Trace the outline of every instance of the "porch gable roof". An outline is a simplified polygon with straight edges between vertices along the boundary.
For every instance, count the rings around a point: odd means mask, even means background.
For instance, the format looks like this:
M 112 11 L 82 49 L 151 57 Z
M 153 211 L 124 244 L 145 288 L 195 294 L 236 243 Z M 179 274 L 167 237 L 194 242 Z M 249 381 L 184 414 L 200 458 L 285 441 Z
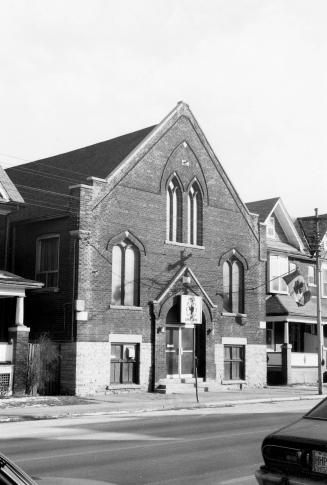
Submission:
M 269 316 L 290 316 L 298 318 L 310 318 L 316 319 L 317 313 L 317 309 L 316 298 L 312 298 L 303 306 L 298 306 L 295 300 L 292 296 L 288 295 L 277 294 L 275 295 L 271 295 L 267 298 L 266 303 L 266 309 L 267 321 L 269 321 Z M 327 302 L 322 301 L 322 312 L 323 316 L 327 317 Z

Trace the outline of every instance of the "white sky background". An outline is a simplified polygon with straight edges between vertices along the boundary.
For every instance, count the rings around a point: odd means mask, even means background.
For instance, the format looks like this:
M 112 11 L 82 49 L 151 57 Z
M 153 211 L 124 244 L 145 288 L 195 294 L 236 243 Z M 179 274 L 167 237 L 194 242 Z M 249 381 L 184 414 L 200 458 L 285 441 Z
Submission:
M 187 102 L 243 201 L 249 201 L 278 196 L 282 198 L 291 216 L 312 215 L 316 206 L 322 212 L 327 212 L 326 186 L 327 182 L 327 0 L 25 0 L 1 0 L 0 10 L 0 163 L 4 167 L 53 155 L 115 137 L 160 122 L 180 99 Z

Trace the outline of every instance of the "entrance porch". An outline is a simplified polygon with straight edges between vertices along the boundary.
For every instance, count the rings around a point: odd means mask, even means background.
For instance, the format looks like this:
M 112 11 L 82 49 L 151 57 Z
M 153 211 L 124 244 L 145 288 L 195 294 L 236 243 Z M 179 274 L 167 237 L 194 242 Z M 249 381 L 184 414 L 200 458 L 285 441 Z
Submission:
M 316 321 L 309 319 L 304 319 L 301 321 L 286 317 L 281 321 L 280 317 L 276 318 L 272 317 L 272 321 L 268 321 L 266 325 L 267 365 L 267 381 L 268 385 L 291 384 L 316 384 L 318 376 L 318 363 L 317 350 L 318 346 Z M 326 370 L 327 330 L 324 325 L 324 338 L 325 342 L 324 351 L 324 370 Z
M 0 273 L 0 395 L 10 395 L 13 393 L 25 393 L 26 387 L 28 348 L 29 328 L 25 326 L 24 317 L 24 300 L 26 296 L 25 291 L 27 289 L 41 288 L 43 284 L 32 280 L 28 280 L 8 272 L 1 270 Z

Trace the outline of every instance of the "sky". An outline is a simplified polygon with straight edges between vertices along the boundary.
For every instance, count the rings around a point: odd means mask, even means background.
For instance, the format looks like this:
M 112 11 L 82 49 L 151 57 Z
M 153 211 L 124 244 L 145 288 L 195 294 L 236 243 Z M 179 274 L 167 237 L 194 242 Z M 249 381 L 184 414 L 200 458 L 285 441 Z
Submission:
M 0 163 L 4 168 L 79 148 L 102 141 L 158 123 L 182 100 L 188 104 L 236 189 L 244 202 L 280 196 L 292 217 L 312 215 L 316 206 L 321 214 L 327 211 L 327 138 L 326 134 L 327 108 L 327 0 L 39 0 L 1 0 L 0 14 Z

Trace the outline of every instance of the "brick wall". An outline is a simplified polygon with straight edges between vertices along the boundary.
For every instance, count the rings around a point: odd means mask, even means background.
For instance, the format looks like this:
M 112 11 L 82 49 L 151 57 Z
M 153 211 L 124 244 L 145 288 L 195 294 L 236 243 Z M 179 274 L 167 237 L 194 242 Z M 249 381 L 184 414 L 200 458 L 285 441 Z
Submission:
M 62 243 L 60 257 L 60 288 L 57 294 L 40 293 L 29 299 L 26 310 L 27 323 L 31 326 L 32 336 L 42 329 L 47 329 L 53 337 L 63 342 L 76 339 L 78 343 L 76 358 L 76 393 L 104 388 L 109 363 L 106 352 L 109 334 L 142 335 L 142 353 L 147 349 L 142 358 L 140 372 L 142 382 L 157 381 L 166 374 L 165 335 L 157 333 L 158 323 L 165 325 L 165 315 L 153 315 L 152 302 L 157 300 L 184 264 L 191 268 L 199 283 L 214 304 L 208 304 L 205 333 L 206 361 L 205 365 L 206 379 L 220 379 L 214 357 L 215 348 L 224 336 L 246 338 L 249 345 L 261 347 L 265 341 L 265 332 L 259 328 L 259 321 L 265 318 L 265 269 L 256 218 L 249 215 L 192 116 L 186 109 L 182 108 L 152 136 L 153 145 L 141 150 L 105 183 L 96 180 L 90 181 L 90 187 L 75 187 L 70 190 L 70 215 L 66 217 L 20 225 L 16 228 L 15 269 L 25 277 L 34 277 L 35 257 L 35 237 L 46 232 L 59 232 Z M 169 179 L 175 172 L 182 184 L 184 214 L 187 214 L 187 191 L 195 176 L 203 191 L 203 248 L 191 246 L 186 243 L 187 232 L 186 215 L 184 219 L 183 245 L 166 243 L 166 190 Z M 126 230 L 140 248 L 141 267 L 140 308 L 119 308 L 111 306 L 111 281 L 112 247 L 118 236 L 123 237 Z M 222 267 L 225 254 L 234 248 L 246 261 L 245 280 L 245 316 L 223 315 L 222 298 Z M 65 317 L 64 307 L 75 299 L 84 300 L 88 318 L 73 325 Z M 67 359 L 71 342 L 63 346 L 62 388 L 74 390 L 74 360 Z M 171 291 L 169 297 L 173 298 L 183 290 L 180 280 Z M 97 366 L 104 370 L 96 378 L 93 370 Z M 201 287 L 194 285 L 194 291 L 201 295 Z M 34 208 L 29 207 L 26 213 L 30 218 Z M 27 241 L 23 234 L 28 230 L 31 236 Z M 25 219 L 20 213 L 19 220 Z

